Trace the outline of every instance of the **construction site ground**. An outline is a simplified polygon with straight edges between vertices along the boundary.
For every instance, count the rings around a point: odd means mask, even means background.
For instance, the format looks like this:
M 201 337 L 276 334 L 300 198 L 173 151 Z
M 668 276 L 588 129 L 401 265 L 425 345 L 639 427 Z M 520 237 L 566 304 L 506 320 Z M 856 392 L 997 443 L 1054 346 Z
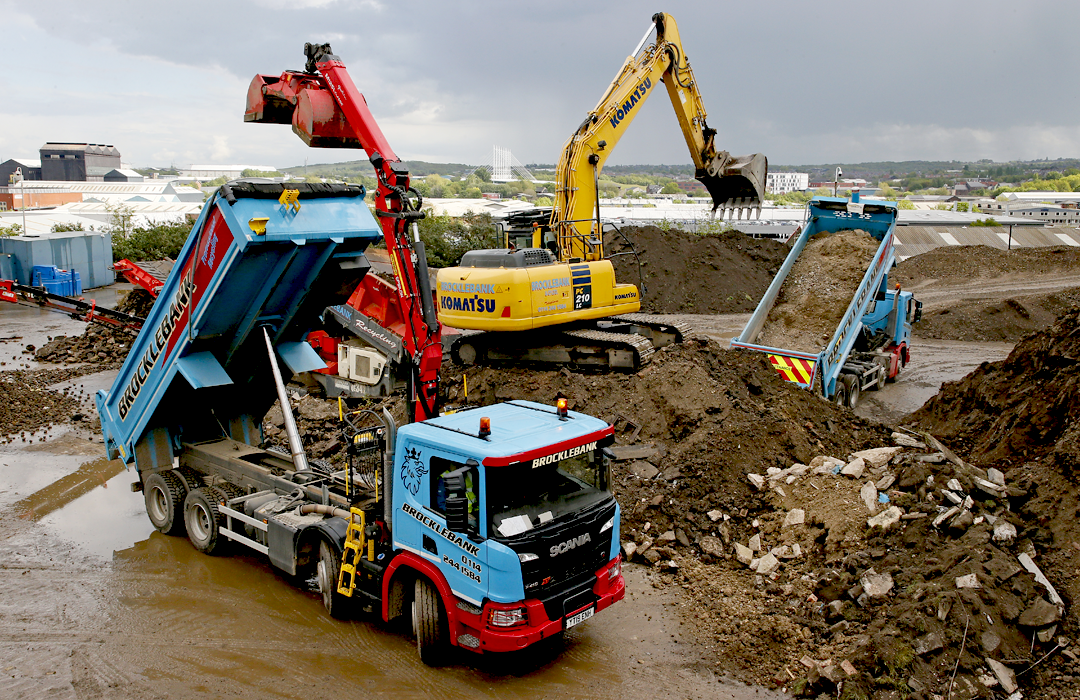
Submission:
M 0 696 L 17 698 L 322 697 L 348 691 L 399 697 L 767 697 L 926 698 L 1005 698 L 1010 670 L 1024 698 L 1080 698 L 1080 627 L 1072 603 L 1080 594 L 1080 541 L 1075 480 L 1077 389 L 1076 317 L 1050 325 L 1080 285 L 1080 267 L 1066 257 L 1023 258 L 1023 270 L 1011 270 L 979 249 L 942 250 L 904 261 L 893 276 L 923 300 L 932 339 L 917 327 L 909 364 L 897 382 L 865 395 L 855 416 L 783 382 L 760 357 L 725 349 L 754 305 L 714 306 L 705 317 L 678 306 L 678 285 L 659 285 L 646 310 L 672 313 L 696 326 L 706 339 L 661 352 L 637 375 L 469 369 L 470 401 L 569 398 L 572 408 L 612 420 L 617 430 L 616 493 L 623 507 L 622 538 L 629 556 L 627 599 L 568 634 L 562 645 L 508 659 L 459 655 L 448 669 L 422 666 L 411 640 L 367 619 L 342 623 L 327 617 L 309 584 L 287 580 L 257 555 L 206 557 L 186 541 L 152 531 L 140 495 L 127 488 L 137 475 L 104 457 L 90 396 L 109 385 L 126 346 L 121 333 L 93 331 L 57 313 L 7 305 L 0 307 L 0 636 Z M 332 416 L 319 399 L 306 397 L 294 404 L 310 454 L 333 459 L 340 449 Z M 894 445 L 900 427 L 930 431 L 956 454 L 943 455 L 932 443 L 852 460 L 858 450 Z M 742 240 L 717 241 L 714 256 L 764 268 L 765 284 L 778 266 L 777 257 L 737 258 Z M 1053 584 L 1065 611 L 1019 562 L 1025 552 Z M 461 371 L 445 370 L 450 399 L 463 400 Z M 724 285 L 721 263 L 693 285 Z M 931 524 L 951 504 L 946 489 L 964 504 L 936 527 Z M 1041 328 L 1046 332 L 1005 359 L 1021 336 Z M 691 236 L 663 232 L 672 246 L 701 244 Z M 281 436 L 272 415 L 264 427 L 271 440 Z M 1014 311 L 1007 329 L 994 332 L 994 325 Z M 115 305 L 115 292 L 105 292 L 98 303 Z M 893 506 L 906 518 L 892 523 Z M 866 526 L 877 515 L 885 527 Z

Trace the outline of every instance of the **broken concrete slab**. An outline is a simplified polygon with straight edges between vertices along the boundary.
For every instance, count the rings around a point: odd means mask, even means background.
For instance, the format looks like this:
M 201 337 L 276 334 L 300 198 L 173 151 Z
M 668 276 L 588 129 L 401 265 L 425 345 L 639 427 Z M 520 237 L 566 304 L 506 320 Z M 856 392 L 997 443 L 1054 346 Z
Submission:
M 723 559 L 723 547 L 719 538 L 710 535 L 701 538 L 699 545 L 704 553 L 716 559 Z M 746 553 L 750 554 L 748 548 Z
M 998 486 L 1005 487 L 1005 478 L 1003 473 L 997 469 L 991 467 L 987 469 L 987 479 L 991 482 Z
M 1016 538 L 1017 534 L 1016 527 L 1011 523 L 1005 520 L 998 520 L 994 525 L 992 539 L 997 542 L 1010 542 Z
M 633 542 L 626 542 L 622 544 L 622 547 L 626 561 L 632 560 L 632 559 L 637 549 L 637 544 Z
M 659 469 L 649 462 L 642 460 L 634 460 L 627 467 L 627 471 L 638 478 L 645 479 L 652 479 L 659 473 Z
M 766 553 L 760 560 L 756 570 L 759 575 L 767 576 L 775 571 L 779 568 L 780 564 L 779 560 L 770 553 Z
M 609 448 L 613 454 L 615 461 L 648 460 L 657 456 L 663 456 L 666 451 L 664 448 L 644 445 L 614 445 Z
M 735 555 L 737 560 L 742 563 L 749 566 L 753 560 L 753 550 L 739 543 L 737 541 L 734 545 Z
M 657 542 L 662 543 L 670 543 L 676 541 L 676 533 L 672 530 L 668 530 L 663 533 L 657 538 Z
M 707 512 L 707 516 L 712 522 L 716 522 L 720 521 L 723 517 L 722 511 L 718 510 L 711 510 Z
M 860 491 L 860 498 L 871 515 L 875 515 L 877 512 L 878 491 L 874 482 L 868 481 L 863 486 Z
M 844 466 L 846 462 L 837 458 L 829 456 L 816 456 L 811 462 L 809 466 L 813 469 L 814 468 L 822 467 L 831 469 L 837 466 Z
M 986 662 L 1001 685 L 1003 691 L 1010 694 L 1019 689 L 1015 679 L 1015 673 L 1006 665 L 992 658 L 986 657 Z
M 1035 600 L 1020 616 L 1017 623 L 1026 627 L 1042 628 L 1058 622 L 1061 618 L 1061 613 L 1057 607 L 1040 597 Z
M 856 452 L 851 455 L 852 460 L 859 459 L 863 459 L 865 463 L 872 467 L 878 468 L 887 465 L 893 456 L 903 451 L 903 447 L 879 447 Z
M 983 649 L 986 653 L 990 653 L 996 650 L 1001 645 L 1002 639 L 998 634 L 991 630 L 985 630 L 980 637 L 980 642 Z
M 944 645 L 941 635 L 935 632 L 931 632 L 916 639 L 914 643 L 914 651 L 920 656 L 924 656 L 932 652 L 942 649 Z
M 805 510 L 796 508 L 788 512 L 786 516 L 782 527 L 786 527 L 805 524 Z
M 861 479 L 866 469 L 866 462 L 861 458 L 857 458 L 848 463 L 842 468 L 840 473 L 846 476 L 856 479 Z
M 1034 575 L 1037 582 L 1041 584 L 1047 591 L 1050 602 L 1057 606 L 1060 612 L 1064 614 L 1064 602 L 1053 586 L 1034 562 L 1029 554 L 1024 553 L 1017 557 L 1023 567 Z
M 903 512 L 898 506 L 890 506 L 889 508 L 866 521 L 869 528 L 880 527 L 886 531 L 898 523 L 901 519 Z
M 953 517 L 960 512 L 960 508 L 955 506 L 942 512 L 933 520 L 932 525 L 940 528 L 941 524 Z
M 886 491 L 895 483 L 896 479 L 895 475 L 887 473 L 874 484 L 878 491 Z
M 749 473 L 747 476 L 750 482 L 759 490 L 763 490 L 766 482 L 764 477 L 758 474 L 753 473 Z
M 898 432 L 893 432 L 890 437 L 897 446 L 908 447 L 916 449 L 926 449 L 926 444 L 915 438 L 906 434 Z
M 955 578 L 955 584 L 957 589 L 979 589 L 981 586 L 976 573 L 973 573 Z
M 916 455 L 914 459 L 918 462 L 936 464 L 940 464 L 946 462 L 947 460 L 944 453 L 939 452 L 935 453 Z
M 1057 631 L 1058 627 L 1056 624 L 1044 629 L 1039 630 L 1036 634 L 1036 638 L 1043 643 L 1050 643 Z
M 760 552 L 762 548 L 761 543 L 760 534 L 756 534 L 751 537 L 748 543 L 749 549 L 754 552 Z
M 886 596 L 893 587 L 894 583 L 891 575 L 887 573 L 877 573 L 873 569 L 869 569 L 859 580 L 861 586 L 865 595 L 871 598 L 877 598 Z

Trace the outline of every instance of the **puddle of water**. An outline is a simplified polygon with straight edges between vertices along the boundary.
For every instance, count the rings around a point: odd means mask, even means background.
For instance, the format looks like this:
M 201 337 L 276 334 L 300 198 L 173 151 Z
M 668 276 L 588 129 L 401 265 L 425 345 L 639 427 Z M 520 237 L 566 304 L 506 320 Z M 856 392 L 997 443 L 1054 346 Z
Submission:
M 109 558 L 118 550 L 123 550 L 148 538 L 154 529 L 146 515 L 142 493 L 131 492 L 130 485 L 136 478 L 133 471 L 124 470 L 119 461 L 98 460 L 85 465 L 83 469 L 24 500 L 19 505 L 33 501 L 37 504 L 32 517 L 59 537 L 77 545 L 83 552 Z

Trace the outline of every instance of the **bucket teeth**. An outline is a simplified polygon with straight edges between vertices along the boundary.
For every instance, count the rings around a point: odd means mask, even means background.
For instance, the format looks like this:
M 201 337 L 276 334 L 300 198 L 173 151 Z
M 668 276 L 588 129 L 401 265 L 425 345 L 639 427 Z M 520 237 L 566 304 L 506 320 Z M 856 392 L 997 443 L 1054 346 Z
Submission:
M 714 216 L 722 220 L 743 220 L 760 219 L 762 204 L 757 198 L 746 197 L 727 199 L 720 203 L 714 211 Z

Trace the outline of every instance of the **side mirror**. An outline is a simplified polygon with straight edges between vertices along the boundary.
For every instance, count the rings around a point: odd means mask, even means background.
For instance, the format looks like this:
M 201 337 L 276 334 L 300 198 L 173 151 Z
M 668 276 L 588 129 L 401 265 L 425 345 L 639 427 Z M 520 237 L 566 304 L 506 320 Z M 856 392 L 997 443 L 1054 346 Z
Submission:
M 463 496 L 453 496 L 447 498 L 445 503 L 447 528 L 452 532 L 461 533 L 466 533 L 468 530 L 468 500 Z

